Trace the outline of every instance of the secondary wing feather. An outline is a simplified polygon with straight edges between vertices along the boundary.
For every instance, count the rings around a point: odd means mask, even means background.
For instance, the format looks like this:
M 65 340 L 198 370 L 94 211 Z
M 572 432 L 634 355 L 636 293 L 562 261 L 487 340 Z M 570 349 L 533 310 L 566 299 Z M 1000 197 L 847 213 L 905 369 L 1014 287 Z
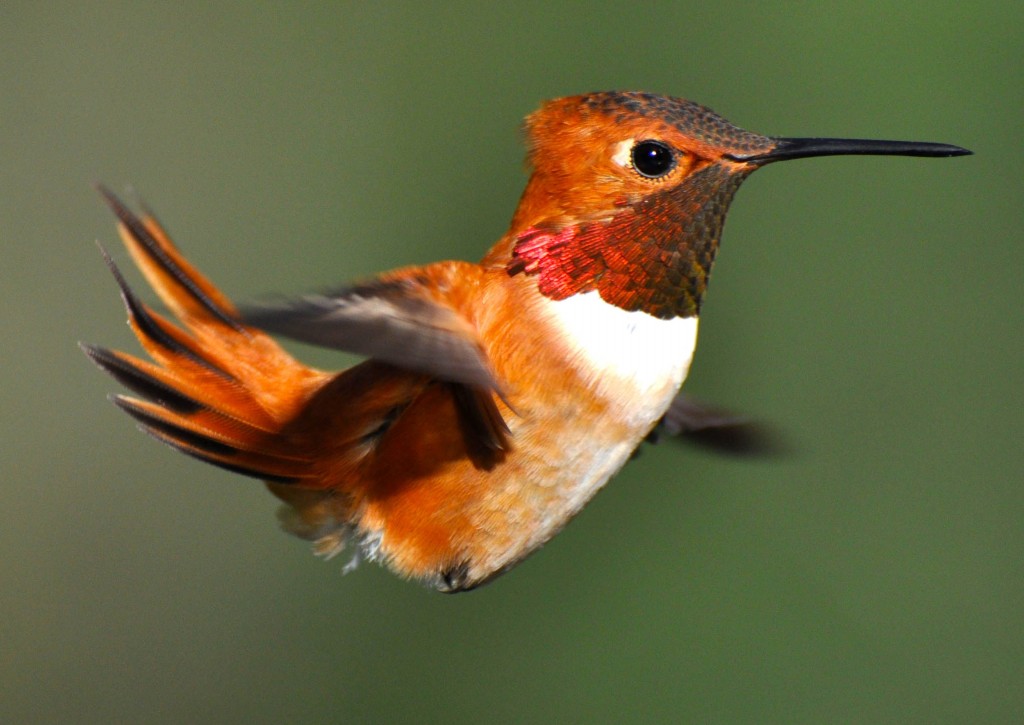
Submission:
M 399 276 L 349 288 L 333 294 L 312 295 L 276 304 L 253 305 L 242 309 L 241 318 L 246 324 L 303 342 L 367 356 L 414 372 L 425 373 L 440 380 L 472 386 L 500 394 L 501 388 L 492 371 L 473 325 L 446 300 L 439 284 L 428 275 Z

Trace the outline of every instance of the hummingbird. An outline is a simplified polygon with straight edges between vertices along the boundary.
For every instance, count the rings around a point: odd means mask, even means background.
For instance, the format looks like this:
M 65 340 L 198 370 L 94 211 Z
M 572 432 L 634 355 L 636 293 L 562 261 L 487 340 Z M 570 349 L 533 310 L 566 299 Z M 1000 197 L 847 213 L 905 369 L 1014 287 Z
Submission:
M 238 308 L 181 255 L 156 217 L 145 208 L 138 214 L 101 186 L 131 257 L 171 314 L 160 313 L 137 297 L 101 246 L 128 313 L 128 322 L 150 359 L 83 343 L 84 353 L 135 395 L 114 395 L 111 400 L 157 440 L 206 463 L 261 480 L 281 502 L 280 523 L 327 558 L 350 549 L 348 569 L 361 560 L 379 561 L 398 574 L 447 593 L 473 589 L 510 569 L 560 531 L 652 435 L 672 436 L 734 426 L 737 420 L 680 393 L 695 351 L 698 322 L 729 204 L 740 185 L 753 171 L 779 161 L 826 155 L 863 154 L 946 157 L 972 153 L 958 146 L 920 142 L 770 137 L 742 130 L 704 106 L 687 100 L 639 92 L 598 92 L 547 101 L 524 121 L 531 173 L 509 228 L 479 262 L 451 261 L 401 268 L 333 291 Z M 269 334 L 359 354 L 367 359 L 342 371 L 318 371 L 292 358 Z

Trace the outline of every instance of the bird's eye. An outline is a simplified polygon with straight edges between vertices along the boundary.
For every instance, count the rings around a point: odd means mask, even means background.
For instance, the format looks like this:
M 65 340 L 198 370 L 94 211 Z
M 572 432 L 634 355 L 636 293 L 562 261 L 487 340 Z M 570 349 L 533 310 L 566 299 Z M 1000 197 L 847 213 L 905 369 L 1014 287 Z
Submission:
M 651 140 L 639 141 L 632 149 L 631 154 L 632 165 L 640 175 L 650 179 L 660 178 L 672 171 L 676 163 L 676 157 L 672 148 L 663 142 Z

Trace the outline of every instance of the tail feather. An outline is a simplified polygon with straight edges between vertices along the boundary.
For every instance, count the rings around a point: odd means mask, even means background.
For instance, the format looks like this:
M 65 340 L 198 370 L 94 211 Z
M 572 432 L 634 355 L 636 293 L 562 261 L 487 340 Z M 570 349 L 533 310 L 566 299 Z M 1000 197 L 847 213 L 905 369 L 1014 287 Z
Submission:
M 278 436 L 276 431 L 269 434 L 237 419 L 225 415 L 216 410 L 202 407 L 187 416 L 176 412 L 159 403 L 120 395 L 114 397 L 113 402 L 138 420 L 156 427 L 165 427 L 168 433 L 175 431 L 185 440 L 195 435 L 197 447 L 199 438 L 209 441 L 210 448 L 216 452 L 225 447 L 237 453 L 244 453 L 253 460 L 266 458 L 291 467 L 309 465 L 310 459 L 290 449 L 287 440 Z
M 197 348 L 195 341 L 173 324 L 141 302 L 128 285 L 119 269 L 105 249 L 100 244 L 100 250 L 109 269 L 118 285 L 121 296 L 129 316 L 129 324 L 147 352 L 161 363 L 174 359 L 185 358 L 228 380 L 234 380 L 232 375 L 206 358 Z
M 121 364 L 117 366 L 122 372 L 129 367 L 159 379 L 170 387 L 179 391 L 186 389 L 209 404 L 213 404 L 223 412 L 251 422 L 256 426 L 267 430 L 277 428 L 279 424 L 254 398 L 250 390 L 230 370 L 237 361 L 228 354 L 218 355 L 218 344 L 223 347 L 229 338 L 223 334 L 205 345 L 141 302 L 128 285 L 117 267 L 104 251 L 107 263 L 119 287 L 129 318 L 129 323 L 145 350 L 159 365 L 153 365 L 121 353 L 116 353 Z M 96 357 L 90 356 L 104 369 L 113 375 L 113 370 L 103 364 Z M 250 339 L 258 333 L 248 333 Z
M 157 402 L 173 412 L 185 415 L 194 413 L 202 409 L 202 404 L 178 390 L 174 383 L 167 380 L 170 376 L 164 369 L 132 356 L 81 342 L 80 347 L 90 359 L 124 386 L 148 400 Z
M 147 433 L 157 440 L 182 453 L 203 462 L 233 473 L 257 479 L 272 484 L 280 484 L 290 488 L 295 484 L 300 483 L 300 478 L 272 474 L 264 470 L 259 470 L 240 465 L 210 454 L 201 452 L 162 432 L 146 425 L 140 424 L 140 429 Z
M 183 453 L 228 470 L 274 483 L 316 486 L 314 464 L 284 431 L 309 399 L 331 376 L 299 364 L 263 333 L 237 321 L 234 304 L 183 258 L 151 213 L 139 218 L 116 197 L 103 187 L 99 190 L 118 218 L 122 239 L 139 268 L 177 319 L 180 326 L 140 302 L 102 246 L 103 255 L 119 287 L 128 315 L 130 326 L 153 362 L 121 352 L 83 344 L 82 349 L 92 361 L 141 398 L 114 395 L 113 402 L 137 421 L 142 429 Z
M 231 424 L 217 418 L 216 412 L 209 411 L 200 420 L 193 417 L 185 418 L 169 411 L 154 403 L 118 395 L 113 397 L 113 402 L 138 422 L 142 429 L 179 450 L 202 460 L 222 467 L 229 466 L 237 472 L 247 471 L 246 475 L 276 482 L 298 483 L 311 477 L 309 461 L 295 457 L 279 450 L 274 440 L 244 431 L 244 424 Z
M 148 215 L 142 220 L 134 214 L 109 190 L 100 185 L 98 190 L 118 218 L 121 237 L 136 263 L 161 298 L 179 317 L 218 322 L 242 333 L 244 329 L 238 321 L 235 306 L 181 255 L 155 217 Z

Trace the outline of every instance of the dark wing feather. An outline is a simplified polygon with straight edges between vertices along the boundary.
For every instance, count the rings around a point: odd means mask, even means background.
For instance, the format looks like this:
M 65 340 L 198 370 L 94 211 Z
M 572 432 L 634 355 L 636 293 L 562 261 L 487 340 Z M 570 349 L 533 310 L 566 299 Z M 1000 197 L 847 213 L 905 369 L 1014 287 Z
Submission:
M 782 446 L 777 437 L 763 425 L 745 416 L 738 415 L 696 400 L 692 397 L 680 392 L 673 401 L 650 437 L 654 443 L 662 437 L 678 437 L 690 442 L 723 454 L 748 457 L 761 457 L 782 453 Z
M 359 354 L 415 372 L 424 373 L 443 381 L 465 384 L 500 394 L 500 386 L 491 370 L 472 324 L 450 306 L 437 299 L 438 293 L 426 277 L 410 278 L 406 277 L 353 287 L 331 295 L 312 295 L 278 304 L 253 305 L 242 309 L 241 317 L 246 324 L 300 341 Z
M 509 440 L 510 430 L 497 407 L 491 394 L 478 388 L 460 384 L 451 384 L 451 389 L 459 415 L 460 424 L 468 446 L 468 454 L 476 467 L 486 470 L 490 470 L 504 459 L 511 446 Z

